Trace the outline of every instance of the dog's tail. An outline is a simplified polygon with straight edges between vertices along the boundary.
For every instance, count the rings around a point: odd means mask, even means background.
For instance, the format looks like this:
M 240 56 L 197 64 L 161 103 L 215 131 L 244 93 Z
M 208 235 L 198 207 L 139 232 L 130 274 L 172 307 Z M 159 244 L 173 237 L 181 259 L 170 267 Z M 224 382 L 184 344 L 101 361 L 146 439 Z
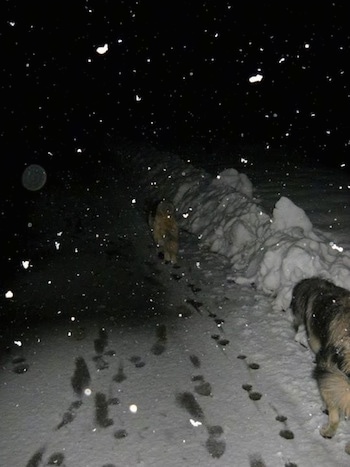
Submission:
M 341 359 L 340 354 L 329 348 L 325 351 L 320 351 L 317 356 L 316 367 L 314 371 L 314 376 L 317 380 L 321 395 L 328 408 L 332 407 L 336 408 L 346 417 L 350 417 L 350 379 L 348 375 L 341 370 L 339 359 Z

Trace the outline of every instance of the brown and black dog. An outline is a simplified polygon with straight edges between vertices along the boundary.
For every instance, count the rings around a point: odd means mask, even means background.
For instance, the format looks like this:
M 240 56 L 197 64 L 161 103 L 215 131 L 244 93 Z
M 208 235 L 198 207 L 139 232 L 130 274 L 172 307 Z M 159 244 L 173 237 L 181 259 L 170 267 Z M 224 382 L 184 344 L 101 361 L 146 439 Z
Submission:
M 322 398 L 327 408 L 329 417 L 328 422 L 320 429 L 320 433 L 323 437 L 332 438 L 336 432 L 341 416 L 350 417 L 350 411 L 350 292 L 343 288 L 339 287 L 328 281 L 318 277 L 301 280 L 294 288 L 291 303 L 291 309 L 294 315 L 294 323 L 296 331 L 301 324 L 305 325 L 308 340 L 310 347 L 316 355 L 316 367 L 314 371 L 314 375 L 317 381 Z
M 179 246 L 179 231 L 175 213 L 174 205 L 170 202 L 163 200 L 156 205 L 154 212 L 150 212 L 148 222 L 149 220 L 149 225 L 152 231 L 153 237 L 156 244 L 164 255 L 164 261 L 175 264 L 177 261 Z

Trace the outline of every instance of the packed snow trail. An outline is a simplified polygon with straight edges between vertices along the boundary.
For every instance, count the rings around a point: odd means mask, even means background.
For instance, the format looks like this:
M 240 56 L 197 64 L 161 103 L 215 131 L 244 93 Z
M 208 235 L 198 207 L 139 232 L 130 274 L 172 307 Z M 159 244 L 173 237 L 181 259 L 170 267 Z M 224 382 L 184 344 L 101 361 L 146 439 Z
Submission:
M 181 231 L 179 267 L 162 264 L 153 243 L 143 209 L 148 194 L 133 179 L 127 180 L 109 167 L 98 171 L 94 183 L 57 187 L 43 195 L 30 214 L 40 234 L 28 245 L 26 258 L 32 266 L 20 273 L 12 285 L 14 298 L 6 301 L 10 320 L 4 329 L 0 395 L 2 402 L 2 436 L 0 440 L 0 465 L 39 467 L 54 465 L 81 467 L 116 467 L 120 465 L 168 466 L 311 466 L 348 465 L 349 459 L 344 450 L 349 431 L 343 422 L 334 440 L 324 440 L 317 432 L 325 417 L 315 382 L 311 377 L 313 355 L 295 341 L 288 313 L 273 311 L 273 300 L 250 285 L 241 286 L 230 280 L 231 264 L 224 256 L 211 252 L 189 233 Z

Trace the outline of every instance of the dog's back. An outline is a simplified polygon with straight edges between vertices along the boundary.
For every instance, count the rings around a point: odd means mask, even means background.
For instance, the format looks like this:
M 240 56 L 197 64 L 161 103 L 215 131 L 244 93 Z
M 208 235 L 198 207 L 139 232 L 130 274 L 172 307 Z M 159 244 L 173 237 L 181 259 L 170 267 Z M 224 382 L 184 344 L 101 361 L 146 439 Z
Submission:
M 321 347 L 327 347 L 331 341 L 335 346 L 343 334 L 342 329 L 342 323 L 346 320 L 350 320 L 350 309 L 348 306 L 348 301 L 350 297 L 350 292 L 342 288 L 337 286 L 331 282 L 318 277 L 301 280 L 294 288 L 292 296 L 291 307 L 294 317 L 294 326 L 296 329 L 302 324 L 304 324 L 308 335 L 310 347 L 316 354 Z
M 330 293 L 334 292 L 336 287 L 333 283 L 318 277 L 311 277 L 313 278 L 304 279 L 297 283 L 292 292 L 292 298 L 290 307 L 292 311 L 294 320 L 293 323 L 296 332 L 301 324 L 305 325 L 307 333 L 309 333 L 309 325 L 313 315 L 314 305 L 315 301 L 320 299 L 320 297 L 324 298 Z M 318 350 L 312 349 L 316 352 Z

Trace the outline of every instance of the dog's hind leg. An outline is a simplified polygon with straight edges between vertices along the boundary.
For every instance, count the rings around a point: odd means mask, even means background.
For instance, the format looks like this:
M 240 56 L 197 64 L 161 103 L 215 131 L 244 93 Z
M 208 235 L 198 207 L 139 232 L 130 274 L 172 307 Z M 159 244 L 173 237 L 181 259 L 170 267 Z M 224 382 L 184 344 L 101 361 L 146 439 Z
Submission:
M 328 438 L 332 438 L 335 434 L 339 424 L 340 419 L 338 407 L 328 404 L 326 400 L 325 401 L 325 402 L 327 406 L 328 414 L 329 416 L 328 423 L 323 426 L 320 430 L 320 433 L 323 437 Z
M 317 354 L 317 365 L 314 371 L 314 375 L 318 383 L 321 396 L 328 412 L 328 423 L 321 427 L 320 432 L 321 435 L 326 438 L 332 438 L 336 432 L 340 419 L 340 413 L 348 414 L 347 405 L 349 394 L 349 387 L 347 379 L 340 371 L 329 366 L 330 353 L 324 352 Z

